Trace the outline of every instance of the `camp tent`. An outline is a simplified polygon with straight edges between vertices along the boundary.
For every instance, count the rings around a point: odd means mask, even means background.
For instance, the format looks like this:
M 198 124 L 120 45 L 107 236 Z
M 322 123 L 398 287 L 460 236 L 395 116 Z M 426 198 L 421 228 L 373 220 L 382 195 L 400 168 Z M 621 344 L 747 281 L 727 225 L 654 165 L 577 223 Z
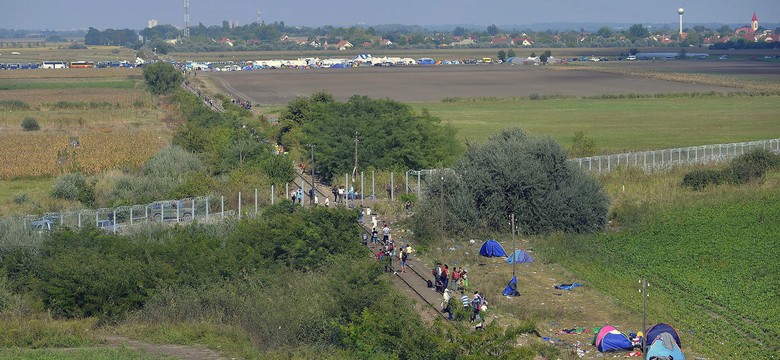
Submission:
M 489 239 L 481 246 L 480 253 L 481 256 L 490 257 L 506 257 L 507 255 L 503 248 L 498 242 L 493 239 Z
M 645 333 L 645 339 L 647 346 L 657 338 L 660 334 L 665 332 L 670 334 L 672 336 L 679 347 L 682 347 L 681 343 L 680 338 L 676 330 L 670 325 L 666 323 L 659 323 L 654 325 L 647 329 Z
M 604 352 L 616 351 L 631 350 L 633 346 L 627 335 L 611 326 L 606 324 L 599 332 L 596 337 L 595 345 L 599 351 Z
M 516 262 L 517 263 L 529 263 L 534 261 L 532 257 L 526 252 L 523 250 L 516 250 L 513 254 L 509 255 L 509 256 L 506 261 L 511 264 Z
M 517 296 L 521 295 L 517 290 L 517 280 L 516 276 L 513 276 L 509 283 L 504 290 L 503 293 L 504 296 Z
M 669 332 L 664 332 L 652 339 L 652 344 L 648 349 L 646 355 L 646 360 L 665 359 L 684 360 L 685 357 L 678 343 L 673 336 Z

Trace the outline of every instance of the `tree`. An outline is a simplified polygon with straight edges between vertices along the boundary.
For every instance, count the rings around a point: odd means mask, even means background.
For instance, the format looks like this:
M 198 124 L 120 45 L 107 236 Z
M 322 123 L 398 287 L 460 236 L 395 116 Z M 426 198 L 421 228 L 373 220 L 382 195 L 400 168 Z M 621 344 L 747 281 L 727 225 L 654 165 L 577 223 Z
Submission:
M 641 24 L 635 24 L 630 27 L 628 31 L 628 36 L 633 40 L 643 39 L 649 36 L 650 34 L 648 30 Z
M 507 53 L 507 58 L 511 58 L 516 56 L 516 55 L 513 49 L 509 49 Z
M 517 223 L 524 233 L 536 234 L 556 231 L 575 232 L 592 232 L 601 230 L 605 226 L 609 200 L 599 182 L 568 161 L 565 150 L 551 138 L 532 137 L 520 129 L 508 129 L 491 137 L 483 144 L 470 144 L 461 159 L 452 167 L 452 171 L 437 174 L 433 183 L 425 187 L 426 193 L 419 204 L 421 213 L 440 215 L 415 218 L 415 233 L 423 237 L 428 237 L 440 230 L 439 221 L 443 216 L 448 226 L 444 231 L 455 233 L 466 231 L 509 231 L 508 220 L 513 213 L 517 215 Z
M 574 157 L 584 157 L 593 156 L 596 151 L 596 146 L 594 140 L 586 137 L 584 131 L 577 131 L 572 139 L 572 144 L 570 150 L 570 155 Z
M 464 36 L 466 32 L 465 28 L 458 26 L 453 30 L 452 35 L 455 36 Z
M 490 36 L 494 36 L 498 34 L 499 30 L 497 26 L 495 24 L 491 24 L 493 25 L 488 26 L 486 30 L 487 32 Z
M 146 67 L 143 70 L 144 77 L 151 92 L 156 95 L 169 94 L 176 90 L 180 85 L 183 80 L 183 78 L 180 72 L 170 64 L 165 62 L 158 62 Z
M 497 54 L 498 61 L 499 60 L 503 62 L 506 58 L 506 54 L 504 50 L 499 50 Z
M 612 29 L 611 28 L 607 26 L 602 26 L 595 34 L 595 35 L 603 38 L 608 38 L 612 37 L 614 33 Z
M 321 93 L 308 98 L 299 98 L 289 104 L 280 117 L 285 133 L 278 135 L 286 149 L 293 149 L 305 143 L 316 145 L 317 169 L 326 180 L 352 171 L 354 166 L 355 132 L 358 132 L 360 168 L 390 169 L 396 167 L 407 169 L 424 169 L 449 164 L 459 152 L 460 148 L 453 127 L 441 124 L 441 120 L 424 111 L 417 113 L 408 105 L 389 99 L 373 99 L 363 96 L 352 96 L 346 103 L 335 101 L 329 94 Z

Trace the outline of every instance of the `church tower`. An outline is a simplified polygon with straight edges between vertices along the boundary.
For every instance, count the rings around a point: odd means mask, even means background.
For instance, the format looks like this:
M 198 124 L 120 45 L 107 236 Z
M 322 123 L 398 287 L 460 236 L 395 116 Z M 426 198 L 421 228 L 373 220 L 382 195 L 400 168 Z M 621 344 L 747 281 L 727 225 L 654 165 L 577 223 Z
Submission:
M 754 32 L 756 32 L 758 29 L 759 25 L 758 24 L 758 20 L 755 11 L 754 12 L 751 23 L 751 27 Z

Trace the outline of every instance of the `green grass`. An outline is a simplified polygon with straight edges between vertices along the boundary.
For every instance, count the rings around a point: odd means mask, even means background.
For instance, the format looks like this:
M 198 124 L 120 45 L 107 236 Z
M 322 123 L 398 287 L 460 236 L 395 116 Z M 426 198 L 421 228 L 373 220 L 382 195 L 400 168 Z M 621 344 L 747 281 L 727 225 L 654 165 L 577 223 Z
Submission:
M 418 110 L 425 108 L 432 114 L 457 128 L 460 139 L 481 141 L 507 127 L 520 127 L 536 135 L 550 136 L 568 147 L 575 132 L 584 130 L 586 137 L 595 140 L 598 153 L 613 153 L 626 151 L 671 148 L 706 144 L 727 143 L 780 137 L 780 124 L 777 120 L 777 110 L 780 106 L 780 96 L 762 96 L 706 97 L 686 97 L 623 99 L 566 99 L 544 100 L 510 99 L 464 101 L 411 104 Z
M 43 82 L 27 80 L 23 81 L 5 80 L 0 80 L 0 90 L 19 90 L 42 89 L 73 89 L 96 88 L 133 89 L 137 81 L 125 79 L 126 80 L 98 81 L 61 82 L 63 81 L 51 82 Z
M 780 261 L 776 256 L 780 241 L 777 235 L 780 231 L 780 195 L 777 191 L 777 178 L 774 173 L 763 186 L 725 187 L 710 189 L 706 193 L 679 192 L 676 200 L 639 210 L 643 215 L 622 230 L 587 236 L 550 236 L 535 242 L 535 248 L 549 260 L 563 264 L 589 284 L 614 297 L 626 307 L 641 310 L 641 299 L 638 295 L 637 279 L 644 278 L 650 281 L 648 312 L 649 323 L 670 322 L 682 333 L 684 349 L 688 345 L 698 353 L 714 358 L 727 358 L 737 354 L 739 358 L 761 359 L 780 352 L 780 309 L 777 305 L 777 290 L 780 285 Z
M 17 215 L 26 213 L 33 210 L 43 202 L 50 198 L 50 192 L 56 178 L 35 178 L 37 179 L 0 180 L 0 215 L 4 216 L 16 214 Z
M 139 351 L 133 350 L 126 348 L 93 348 L 87 349 L 83 348 L 69 349 L 24 349 L 12 348 L 10 349 L 0 349 L 0 358 L 11 360 L 11 359 L 28 360 L 80 360 L 84 359 L 99 360 L 141 360 L 164 359 L 171 359 L 173 358 L 162 356 L 152 356 Z

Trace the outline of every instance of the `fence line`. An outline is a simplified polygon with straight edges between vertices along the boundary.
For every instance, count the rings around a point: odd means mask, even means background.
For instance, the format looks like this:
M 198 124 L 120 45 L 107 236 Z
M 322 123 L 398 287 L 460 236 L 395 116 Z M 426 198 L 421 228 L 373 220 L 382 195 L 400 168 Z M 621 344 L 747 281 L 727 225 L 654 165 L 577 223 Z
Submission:
M 302 178 L 283 186 L 271 186 L 269 191 L 256 189 L 242 197 L 241 192 L 232 197 L 218 196 L 189 198 L 174 200 L 156 201 L 149 204 L 130 205 L 111 208 L 88 209 L 2 219 L 4 223 L 18 223 L 27 231 L 43 231 L 58 226 L 65 226 L 77 228 L 90 224 L 113 233 L 122 232 L 126 227 L 142 223 L 187 223 L 197 220 L 201 222 L 217 222 L 232 218 L 257 215 L 261 205 L 273 204 L 281 199 L 290 199 L 289 195 L 301 188 L 303 197 L 300 205 L 313 204 L 306 191 L 312 184 Z M 679 165 L 704 164 L 729 160 L 755 149 L 764 149 L 780 153 L 780 138 L 747 142 L 709 145 L 589 157 L 570 160 L 582 168 L 597 173 L 608 173 L 619 167 L 640 167 L 647 171 L 655 171 Z M 398 181 L 395 172 L 383 173 L 379 180 L 375 171 L 368 173 L 362 172 L 353 177 L 346 173 L 343 178 L 336 177 L 331 186 L 343 186 L 345 191 L 340 203 L 348 207 L 359 207 L 372 204 L 377 200 L 397 201 L 400 194 L 413 194 L 420 197 L 425 182 L 424 178 L 451 175 L 453 169 L 424 169 L 397 173 L 404 178 Z M 318 189 L 317 193 L 325 197 L 331 195 Z M 339 205 L 333 195 L 333 206 Z M 324 198 L 319 201 L 319 206 L 324 206 Z
M 597 156 L 572 159 L 579 167 L 599 174 L 604 173 L 609 173 L 614 169 L 620 167 L 640 167 L 646 171 L 656 171 L 669 168 L 673 166 L 682 165 L 715 163 L 730 160 L 754 149 L 763 149 L 780 153 L 780 138 L 747 142 L 707 145 L 679 148 Z

